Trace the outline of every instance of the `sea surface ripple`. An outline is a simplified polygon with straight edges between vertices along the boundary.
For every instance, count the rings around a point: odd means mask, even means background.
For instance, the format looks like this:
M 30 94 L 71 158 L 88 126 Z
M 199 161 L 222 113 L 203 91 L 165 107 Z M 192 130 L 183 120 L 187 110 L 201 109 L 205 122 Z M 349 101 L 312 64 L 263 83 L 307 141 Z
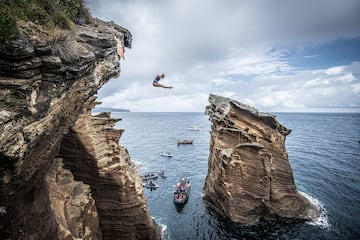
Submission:
M 131 158 L 140 166 L 139 173 L 143 174 L 164 169 L 168 178 L 155 181 L 160 185 L 159 189 L 152 191 L 145 189 L 148 206 L 157 223 L 163 227 L 163 233 L 166 238 L 174 240 L 195 239 L 343 239 L 360 239 L 360 114 L 340 113 L 275 113 L 279 122 L 292 130 L 286 141 L 286 145 L 297 188 L 304 195 L 321 209 L 321 216 L 316 223 L 311 222 L 295 224 L 261 224 L 254 226 L 233 228 L 204 207 L 201 195 L 207 173 L 210 135 L 210 123 L 207 116 L 202 113 L 129 113 L 112 113 L 112 117 L 122 118 L 115 126 L 125 130 L 120 140 L 120 144 L 128 148 Z M 181 209 L 177 209 L 173 202 L 173 193 L 177 180 L 183 176 L 189 177 L 192 184 L 191 194 L 188 203 Z M 194 143 L 190 145 L 177 145 L 177 139 L 193 139 Z M 172 152 L 174 156 L 170 158 L 159 155 L 165 150 Z M 192 127 L 198 127 L 199 131 L 188 130 Z

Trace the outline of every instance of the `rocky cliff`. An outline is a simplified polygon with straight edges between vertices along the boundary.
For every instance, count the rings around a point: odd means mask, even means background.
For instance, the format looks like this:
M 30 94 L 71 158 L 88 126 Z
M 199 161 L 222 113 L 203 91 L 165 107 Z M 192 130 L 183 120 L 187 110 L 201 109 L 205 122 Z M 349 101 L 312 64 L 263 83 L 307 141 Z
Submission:
M 60 30 L 50 32 L 39 25 L 24 21 L 19 23 L 19 37 L 0 45 L 0 202 L 0 238 L 23 239 L 158 239 L 159 234 L 147 208 L 141 182 L 135 171 L 126 148 L 117 144 L 123 130 L 112 129 L 117 119 L 112 119 L 108 113 L 91 116 L 91 109 L 96 105 L 94 96 L 99 88 L 111 78 L 120 75 L 119 55 L 123 57 L 123 47 L 131 47 L 132 36 L 129 31 L 113 23 L 97 20 L 94 25 L 76 25 L 75 32 Z
M 210 104 L 205 111 L 212 123 L 209 161 L 208 166 L 208 173 L 203 190 L 204 199 L 208 206 L 232 222 L 243 224 L 253 224 L 262 220 L 278 220 L 288 222 L 308 220 L 315 220 L 319 214 L 317 208 L 297 191 L 294 181 L 285 146 L 285 138 L 291 131 L 279 123 L 273 115 L 258 112 L 256 109 L 233 100 L 210 94 L 209 100 Z

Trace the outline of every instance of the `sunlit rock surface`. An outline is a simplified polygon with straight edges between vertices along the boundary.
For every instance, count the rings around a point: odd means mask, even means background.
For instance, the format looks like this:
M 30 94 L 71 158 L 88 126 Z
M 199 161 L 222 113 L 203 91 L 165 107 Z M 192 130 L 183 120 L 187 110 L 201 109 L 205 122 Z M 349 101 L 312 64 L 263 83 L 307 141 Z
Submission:
M 80 116 L 71 130 L 64 138 L 60 148 L 59 155 L 65 163 L 65 167 L 71 170 L 77 179 L 81 180 L 90 185 L 95 199 L 99 215 L 100 226 L 104 239 L 156 239 L 159 233 L 156 228 L 154 223 L 146 206 L 141 178 L 137 173 L 126 148 L 118 144 L 120 138 L 123 130 L 114 129 L 113 127 L 118 120 L 110 117 L 110 113 L 103 113 L 93 116 L 90 114 L 96 103 L 94 98 L 89 101 L 88 106 Z
M 119 76 L 120 70 L 118 47 L 131 47 L 132 38 L 129 31 L 113 23 L 96 20 L 96 25 L 76 25 L 76 35 L 66 31 L 56 32 L 47 32 L 40 26 L 30 22 L 21 22 L 20 27 L 20 38 L 0 45 L 0 209 L 0 239 L 155 239 L 160 237 L 146 205 L 144 194 L 125 147 L 118 146 L 118 141 L 122 131 L 111 128 L 117 120 L 109 118 L 109 113 L 92 117 L 89 110 L 95 105 L 93 95 L 111 78 Z
M 208 163 L 208 173 L 203 190 L 204 200 L 209 207 L 222 216 L 235 223 L 246 224 L 253 224 L 262 220 L 278 220 L 289 222 L 316 219 L 319 215 L 318 210 L 310 201 L 297 192 L 285 145 L 285 138 L 292 131 L 281 125 L 276 119 L 274 115 L 258 112 L 258 110 L 249 106 L 230 99 L 210 94 L 209 100 L 210 104 L 206 109 L 206 113 L 212 123 L 211 132 L 210 153 Z
M 98 215 L 95 202 L 91 195 L 90 186 L 75 180 L 73 174 L 68 170 L 63 168 L 62 159 L 55 159 L 46 176 L 46 185 L 49 197 L 50 207 L 53 213 L 54 220 L 58 225 L 57 235 L 59 239 L 71 239 L 75 238 L 82 239 L 101 239 L 101 232 L 99 229 Z

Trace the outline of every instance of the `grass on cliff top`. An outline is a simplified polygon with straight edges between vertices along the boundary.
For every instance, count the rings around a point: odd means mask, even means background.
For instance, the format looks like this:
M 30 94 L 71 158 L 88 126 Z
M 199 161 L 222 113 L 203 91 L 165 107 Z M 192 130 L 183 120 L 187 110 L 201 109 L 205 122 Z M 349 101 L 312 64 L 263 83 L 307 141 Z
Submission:
M 6 0 L 0 0 L 0 43 L 16 38 L 18 34 L 17 24 L 20 20 L 33 22 L 42 25 L 46 28 L 51 29 L 55 27 L 74 31 L 76 23 L 93 23 L 94 21 L 84 3 L 84 0 Z

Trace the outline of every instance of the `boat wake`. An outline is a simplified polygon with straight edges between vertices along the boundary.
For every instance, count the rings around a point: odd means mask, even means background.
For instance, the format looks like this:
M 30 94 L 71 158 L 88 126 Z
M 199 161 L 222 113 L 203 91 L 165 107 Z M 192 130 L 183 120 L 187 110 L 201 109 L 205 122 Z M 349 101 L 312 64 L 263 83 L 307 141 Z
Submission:
M 319 209 L 320 216 L 319 217 L 316 221 L 308 221 L 307 224 L 315 226 L 318 226 L 322 228 L 330 228 L 331 226 L 329 222 L 327 211 L 323 204 L 317 199 L 303 192 L 299 191 L 299 193 L 303 195 L 305 197 Z

